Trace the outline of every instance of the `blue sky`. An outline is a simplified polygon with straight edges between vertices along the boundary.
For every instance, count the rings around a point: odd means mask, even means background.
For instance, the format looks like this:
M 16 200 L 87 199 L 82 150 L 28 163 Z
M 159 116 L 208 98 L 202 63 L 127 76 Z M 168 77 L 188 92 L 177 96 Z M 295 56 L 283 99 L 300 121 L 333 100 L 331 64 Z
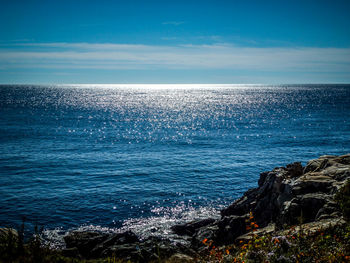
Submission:
M 0 83 L 350 83 L 350 1 L 306 1 L 247 1 L 163 1 L 86 1 L 71 0 L 49 1 L 30 1 L 2 0 L 0 11 Z

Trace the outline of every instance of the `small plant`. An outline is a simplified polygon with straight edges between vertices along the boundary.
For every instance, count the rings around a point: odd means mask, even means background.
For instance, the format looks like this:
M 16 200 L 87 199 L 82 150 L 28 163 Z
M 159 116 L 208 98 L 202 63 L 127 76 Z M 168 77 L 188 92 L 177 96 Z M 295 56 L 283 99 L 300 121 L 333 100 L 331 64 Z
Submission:
M 16 257 L 18 253 L 18 237 L 16 233 L 13 229 L 9 228 L 3 228 L 2 230 L 1 228 L 0 245 L 0 259 L 10 262 L 14 260 Z
M 251 237 L 248 242 L 244 242 L 242 239 L 240 242 L 239 253 L 234 258 L 233 262 L 264 262 L 260 260 L 263 260 L 262 256 L 260 252 L 261 247 L 265 244 L 265 237 L 263 238 L 259 238 L 257 234 L 255 233 L 259 227 L 255 220 L 252 212 L 250 212 L 249 217 L 246 221 L 246 230 L 249 234 L 250 233 Z
M 257 235 L 258 226 L 255 221 L 252 212 L 246 222 L 246 228 L 251 237 L 247 240 L 242 240 L 237 244 L 220 248 L 216 248 L 211 241 L 204 239 L 203 242 L 208 248 L 209 254 L 207 258 L 204 262 L 234 262 L 238 263 L 265 262 L 275 263 L 280 262 L 341 262 L 350 262 L 350 225 L 348 224 L 345 228 L 342 226 L 331 226 L 326 229 L 319 229 L 316 233 L 307 231 L 300 221 L 299 227 L 292 226 L 286 231 L 273 234 Z
M 250 218 L 246 219 L 246 225 L 247 223 L 246 228 L 247 232 L 251 232 L 249 231 L 255 232 L 258 228 L 259 227 L 255 221 L 254 222 L 254 217 L 252 212 L 249 213 L 249 217 Z
M 350 221 L 350 180 L 348 180 L 344 186 L 338 191 L 335 197 L 335 199 L 339 206 L 345 219 L 348 221 Z

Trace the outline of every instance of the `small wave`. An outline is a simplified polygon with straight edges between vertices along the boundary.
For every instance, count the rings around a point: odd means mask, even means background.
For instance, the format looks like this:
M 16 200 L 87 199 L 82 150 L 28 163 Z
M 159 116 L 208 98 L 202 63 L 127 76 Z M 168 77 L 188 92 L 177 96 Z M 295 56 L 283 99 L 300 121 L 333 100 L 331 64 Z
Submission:
M 104 233 L 117 233 L 131 230 L 142 239 L 145 239 L 151 236 L 159 236 L 168 238 L 174 242 L 185 243 L 188 241 L 184 238 L 177 235 L 172 232 L 171 227 L 174 225 L 207 218 L 219 218 L 221 206 L 215 208 L 211 206 L 195 207 L 182 203 L 174 207 L 157 207 L 151 210 L 152 216 L 140 218 L 132 218 L 125 220 L 120 228 L 107 227 L 96 225 L 83 225 L 77 228 L 73 228 L 65 231 L 63 228 L 49 229 L 45 229 L 42 234 L 42 237 L 46 245 L 52 248 L 60 249 L 65 248 L 64 237 L 73 231 L 94 231 Z
M 146 238 L 150 236 L 163 236 L 175 241 L 183 241 L 183 239 L 178 236 L 171 231 L 171 227 L 174 225 L 201 219 L 210 218 L 219 218 L 220 212 L 218 207 L 214 208 L 209 206 L 196 208 L 189 205 L 181 204 L 174 207 L 162 207 L 154 208 L 152 212 L 154 216 L 143 218 L 135 218 L 129 219 L 124 221 L 123 225 L 120 229 L 123 231 L 130 230 L 137 234 L 141 238 Z

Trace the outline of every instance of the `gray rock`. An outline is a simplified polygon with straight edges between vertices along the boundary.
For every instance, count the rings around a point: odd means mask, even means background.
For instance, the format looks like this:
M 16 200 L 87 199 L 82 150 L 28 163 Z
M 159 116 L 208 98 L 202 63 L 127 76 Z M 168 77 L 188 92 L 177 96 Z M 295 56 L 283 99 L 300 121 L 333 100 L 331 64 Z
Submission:
M 221 219 L 209 224 L 205 226 L 193 227 L 191 223 L 182 225 L 174 229 L 180 234 L 192 235 L 192 242 L 191 244 L 194 249 L 201 250 L 204 246 L 202 242 L 205 239 L 212 240 L 215 245 L 224 245 L 232 243 L 239 237 L 248 237 L 246 230 L 247 223 L 245 220 L 251 211 L 254 218 L 250 220 L 255 222 L 263 229 L 269 225 L 274 225 L 277 230 L 293 225 L 305 224 L 309 224 L 327 219 L 330 220 L 340 217 L 340 213 L 339 208 L 334 200 L 334 196 L 350 177 L 350 154 L 341 156 L 335 156 L 327 155 L 308 162 L 307 166 L 303 169 L 302 165 L 298 162 L 282 167 L 275 168 L 271 171 L 261 173 L 257 188 L 251 189 L 244 193 L 242 197 L 238 199 L 229 206 L 221 211 Z
M 290 177 L 295 178 L 293 177 L 298 177 L 302 175 L 303 175 L 303 168 L 301 164 L 301 162 L 295 162 L 291 164 L 288 164 L 286 167 L 286 168 L 290 176 Z
M 97 244 L 95 246 L 90 252 L 89 256 L 95 258 L 101 256 L 102 253 L 108 248 L 126 244 L 133 244 L 139 242 L 139 238 L 132 232 L 130 231 L 126 231 L 126 232 L 114 234 L 110 235 L 109 237 Z
M 317 215 L 321 208 L 325 205 L 326 201 L 329 197 L 329 196 L 322 194 L 307 194 L 295 197 L 290 201 L 286 203 L 281 212 L 281 216 L 276 220 L 276 224 L 278 228 L 282 228 L 286 226 L 296 225 L 302 223 L 306 223 L 311 222 L 315 220 Z
M 301 195 L 311 193 L 331 193 L 337 188 L 334 186 L 335 180 L 328 176 L 312 176 L 312 174 L 307 177 L 308 178 L 297 179 L 294 184 L 292 190 L 293 194 L 296 195 Z
M 125 244 L 115 245 L 108 247 L 107 247 L 101 252 L 100 257 L 104 258 L 105 257 L 115 256 L 115 257 L 126 260 L 130 260 L 134 262 L 146 262 L 147 258 L 151 257 L 149 255 L 141 252 L 144 252 L 140 249 L 139 244 L 133 244 Z
M 14 240 L 18 240 L 19 234 L 18 236 L 18 232 L 15 229 L 11 228 L 0 228 L 0 240 L 7 240 L 11 239 Z
M 103 234 L 96 232 L 72 232 L 64 238 L 66 243 L 67 248 L 62 252 L 75 257 L 80 257 L 80 255 L 84 258 L 100 258 L 113 256 L 125 260 L 130 260 L 133 262 L 146 262 L 168 258 L 172 256 L 173 254 L 185 251 L 191 252 L 188 248 L 182 247 L 173 243 L 167 239 L 165 239 L 158 237 L 150 237 L 145 240 L 140 240 L 132 231 L 126 231 L 126 232 L 114 234 Z
M 108 234 L 103 234 L 96 232 L 80 232 L 76 231 L 71 233 L 64 237 L 64 240 L 68 249 L 71 248 L 77 248 L 81 256 L 88 258 L 91 257 L 91 251 L 98 245 L 104 242 L 109 236 Z
M 178 253 L 173 255 L 165 262 L 168 263 L 189 263 L 194 262 L 194 258 L 191 257 L 187 255 Z
M 261 227 L 265 227 L 270 223 L 275 223 L 277 228 L 281 228 L 303 222 L 311 222 L 327 218 L 335 217 L 340 215 L 339 209 L 334 202 L 334 197 L 337 191 L 345 184 L 346 180 L 350 178 L 350 154 L 339 156 L 326 155 L 314 160 L 309 161 L 304 170 L 300 163 L 295 163 L 282 167 L 275 168 L 271 171 L 261 173 L 258 183 L 258 188 L 248 190 L 244 195 L 229 206 L 221 211 L 222 218 L 229 216 L 242 216 L 250 212 L 254 214 L 254 219 Z M 219 229 L 230 228 L 228 222 L 225 227 L 221 226 Z
M 238 236 L 240 236 L 245 233 L 246 233 L 246 228 L 247 224 L 246 221 L 248 217 L 249 216 L 228 216 L 230 217 L 225 217 L 220 220 L 217 224 L 219 228 L 217 232 L 214 240 L 216 245 L 225 245 L 232 244 Z
M 242 241 L 246 242 L 252 239 L 254 239 L 255 236 L 261 236 L 274 233 L 276 229 L 275 224 L 270 224 L 266 227 L 257 229 L 256 231 L 247 233 L 240 236 L 236 238 L 235 243 L 239 243 L 237 242 Z
M 326 168 L 330 166 L 334 163 L 333 160 L 338 156 L 329 155 L 325 155 L 318 158 L 319 159 L 310 160 L 307 164 L 304 170 L 304 174 L 310 172 L 317 172 Z
M 192 221 L 184 224 L 181 224 L 175 225 L 171 227 L 172 231 L 178 235 L 186 235 L 191 236 L 200 228 L 211 224 L 215 222 L 215 219 L 209 218 L 208 219 Z
M 192 236 L 191 245 L 195 250 L 197 250 L 202 247 L 204 246 L 203 241 L 203 240 L 207 239 L 209 241 L 213 241 L 217 240 L 217 234 L 219 231 L 219 227 L 216 225 L 208 225 L 210 226 L 203 227 L 197 230 L 197 232 Z
M 338 156 L 334 158 L 335 161 L 341 164 L 348 165 L 350 165 L 350 154 L 345 154 L 347 155 Z
M 258 200 L 257 199 L 258 193 L 257 188 L 253 189 L 251 189 L 244 193 L 244 195 L 229 206 L 221 211 L 221 217 L 233 215 L 241 216 L 246 214 L 250 212 L 254 206 L 254 201 Z M 263 184 L 262 188 L 265 185 Z

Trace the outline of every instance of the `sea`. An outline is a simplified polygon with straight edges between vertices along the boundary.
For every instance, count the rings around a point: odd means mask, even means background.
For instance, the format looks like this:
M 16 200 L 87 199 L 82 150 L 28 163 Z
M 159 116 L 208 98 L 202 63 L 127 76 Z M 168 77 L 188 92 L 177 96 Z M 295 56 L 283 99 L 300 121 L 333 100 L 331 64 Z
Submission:
M 45 237 L 56 245 L 69 230 L 96 230 L 104 232 L 114 232 L 132 230 L 140 236 L 159 235 L 173 237 L 170 227 L 175 224 L 203 218 L 220 217 L 220 209 L 230 204 L 250 188 L 256 187 L 260 172 L 298 161 L 305 165 L 308 160 L 324 155 L 342 155 L 350 152 L 350 85 L 224 85 L 214 84 L 170 85 L 148 84 L 86 85 L 0 85 L 0 225 L 19 228 L 23 223 L 29 232 L 36 228 L 42 229 Z

